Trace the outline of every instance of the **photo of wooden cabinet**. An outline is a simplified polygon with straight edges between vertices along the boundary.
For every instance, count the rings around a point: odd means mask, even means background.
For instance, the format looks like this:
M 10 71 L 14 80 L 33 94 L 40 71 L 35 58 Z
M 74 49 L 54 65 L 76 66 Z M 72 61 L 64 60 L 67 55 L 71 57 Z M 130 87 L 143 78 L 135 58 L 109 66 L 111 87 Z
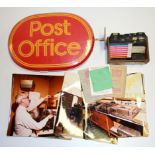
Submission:
M 114 127 L 114 125 L 113 121 L 109 117 L 102 113 L 97 111 L 93 111 L 91 117 L 90 115 L 90 120 L 98 126 L 103 129 L 107 131 L 110 136 L 110 129 L 113 125 Z

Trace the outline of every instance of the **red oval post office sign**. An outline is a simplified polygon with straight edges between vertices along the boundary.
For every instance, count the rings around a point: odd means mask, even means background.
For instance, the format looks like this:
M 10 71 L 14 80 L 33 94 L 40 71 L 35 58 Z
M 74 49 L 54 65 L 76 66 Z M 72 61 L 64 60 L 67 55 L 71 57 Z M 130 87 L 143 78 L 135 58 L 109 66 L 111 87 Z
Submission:
M 92 29 L 86 21 L 80 17 L 76 15 L 67 13 L 53 13 L 49 14 L 45 14 L 35 15 L 27 17 L 16 24 L 11 33 L 9 39 L 9 47 L 10 53 L 14 61 L 19 65 L 25 68 L 32 70 L 63 70 L 75 67 L 79 65 L 85 61 L 88 57 L 93 49 L 94 43 L 94 37 Z

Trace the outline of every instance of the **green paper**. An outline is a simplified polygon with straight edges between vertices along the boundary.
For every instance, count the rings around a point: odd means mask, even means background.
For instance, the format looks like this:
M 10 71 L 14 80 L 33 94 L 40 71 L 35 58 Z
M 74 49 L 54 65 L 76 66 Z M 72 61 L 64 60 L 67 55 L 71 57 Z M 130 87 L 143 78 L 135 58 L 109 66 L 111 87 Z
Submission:
M 95 69 L 90 71 L 90 78 L 92 85 L 94 93 L 95 92 L 102 91 L 102 90 L 111 89 L 112 87 L 112 81 L 111 74 L 109 68 L 110 67 L 105 67 L 103 68 Z

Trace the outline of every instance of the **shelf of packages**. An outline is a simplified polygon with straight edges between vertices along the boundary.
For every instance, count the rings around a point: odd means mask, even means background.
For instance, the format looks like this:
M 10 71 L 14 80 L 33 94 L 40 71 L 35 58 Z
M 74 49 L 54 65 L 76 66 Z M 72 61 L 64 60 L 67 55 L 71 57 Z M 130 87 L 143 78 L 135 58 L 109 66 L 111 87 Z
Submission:
M 110 128 L 114 126 L 114 121 L 121 124 L 125 126 L 127 126 L 140 132 L 141 135 L 143 135 L 143 125 L 141 124 L 139 124 L 136 122 L 129 120 L 116 116 L 102 112 L 98 111 L 94 110 L 96 111 L 93 111 L 91 117 L 90 115 L 90 120 L 98 126 L 103 129 L 107 131 L 110 136 Z

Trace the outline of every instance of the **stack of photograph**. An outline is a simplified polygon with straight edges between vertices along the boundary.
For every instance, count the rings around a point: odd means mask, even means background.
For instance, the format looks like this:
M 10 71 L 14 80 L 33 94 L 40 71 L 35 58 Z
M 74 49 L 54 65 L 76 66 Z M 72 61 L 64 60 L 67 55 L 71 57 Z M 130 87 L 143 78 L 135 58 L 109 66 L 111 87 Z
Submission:
M 48 76 L 38 75 L 12 74 L 11 111 L 7 134 L 9 136 L 40 137 L 47 137 L 71 140 L 72 137 L 81 138 L 89 140 L 101 141 L 116 144 L 119 138 L 148 136 L 149 132 L 147 123 L 146 112 L 145 90 L 144 87 L 144 78 L 142 73 L 127 73 L 127 67 L 122 65 L 109 65 L 107 66 L 88 68 L 74 72 L 67 71 L 64 76 Z

